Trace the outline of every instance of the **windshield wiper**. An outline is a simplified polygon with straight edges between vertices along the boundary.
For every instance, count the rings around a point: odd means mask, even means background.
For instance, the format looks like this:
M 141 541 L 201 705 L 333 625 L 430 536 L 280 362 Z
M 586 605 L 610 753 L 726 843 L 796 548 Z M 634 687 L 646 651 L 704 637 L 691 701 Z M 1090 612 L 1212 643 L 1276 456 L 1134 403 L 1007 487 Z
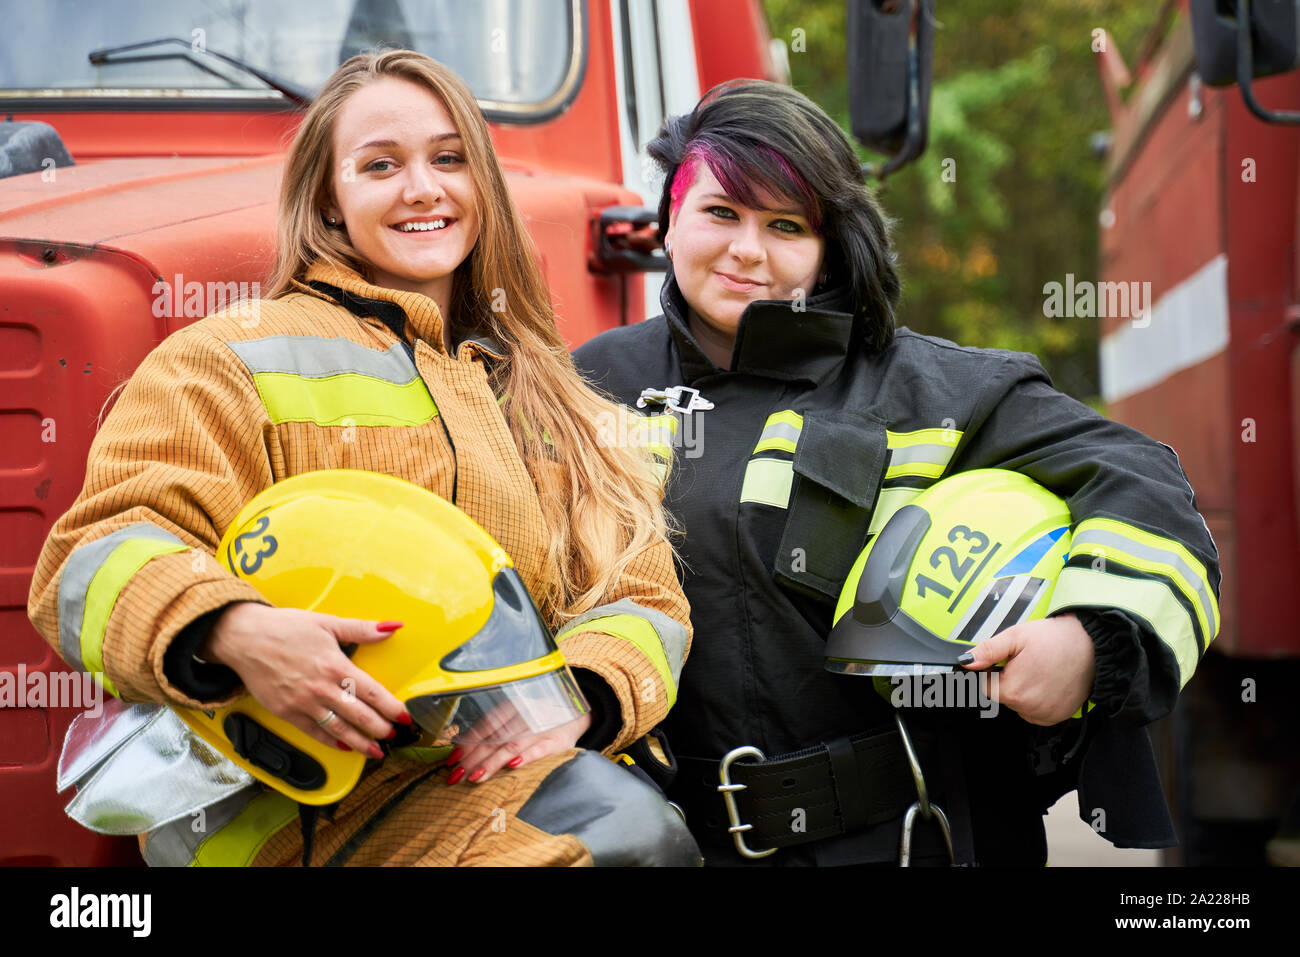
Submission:
M 274 76 L 232 56 L 210 49 L 195 51 L 189 41 L 174 37 L 165 37 L 91 52 L 88 56 L 89 62 L 94 65 L 174 59 L 184 59 L 203 71 L 229 82 L 230 78 L 201 61 L 198 52 L 215 57 L 244 71 L 304 108 L 310 105 L 313 96 L 309 91 Z M 158 46 L 164 44 L 176 44 L 185 48 L 184 52 L 172 51 L 157 54 L 125 57 L 118 55 L 129 51 Z

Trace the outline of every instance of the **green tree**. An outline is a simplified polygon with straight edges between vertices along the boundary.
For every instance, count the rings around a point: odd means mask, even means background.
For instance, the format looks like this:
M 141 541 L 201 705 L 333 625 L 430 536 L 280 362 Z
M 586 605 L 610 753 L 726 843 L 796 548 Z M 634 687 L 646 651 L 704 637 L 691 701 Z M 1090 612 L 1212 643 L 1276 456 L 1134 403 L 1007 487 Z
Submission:
M 1098 392 L 1096 320 L 1043 317 L 1043 286 L 1072 272 L 1077 279 L 1098 279 L 1098 217 L 1103 185 L 1102 162 L 1091 149 L 1092 134 L 1107 129 L 1110 121 L 1092 47 L 1095 29 L 1104 28 L 1132 64 L 1160 9 L 1156 0 L 1136 4 L 1117 0 L 938 0 L 929 142 L 921 159 L 889 178 L 878 195 L 896 224 L 895 239 L 906 285 L 899 321 L 917 330 L 967 344 L 1024 350 L 1039 354 L 1060 389 L 1094 402 Z M 849 129 L 845 4 L 843 0 L 763 0 L 773 37 L 789 42 L 800 29 L 805 52 L 790 52 L 791 82 Z

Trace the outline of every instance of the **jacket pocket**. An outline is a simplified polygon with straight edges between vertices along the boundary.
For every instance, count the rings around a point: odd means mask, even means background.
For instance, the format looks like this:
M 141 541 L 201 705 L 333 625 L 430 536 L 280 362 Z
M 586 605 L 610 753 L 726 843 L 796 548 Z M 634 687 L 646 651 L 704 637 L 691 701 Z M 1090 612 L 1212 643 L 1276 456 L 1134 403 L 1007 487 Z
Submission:
M 774 576 L 779 584 L 819 599 L 837 601 L 847 575 L 866 542 L 872 513 L 888 455 L 885 422 L 863 412 L 805 413 L 793 463 L 795 478 L 787 519 L 774 564 Z

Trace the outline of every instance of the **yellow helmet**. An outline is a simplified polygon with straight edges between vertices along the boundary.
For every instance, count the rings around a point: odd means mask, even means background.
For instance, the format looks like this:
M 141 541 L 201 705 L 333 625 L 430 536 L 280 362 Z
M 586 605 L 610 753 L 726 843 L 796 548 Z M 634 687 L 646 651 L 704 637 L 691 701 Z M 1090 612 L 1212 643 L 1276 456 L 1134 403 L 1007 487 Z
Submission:
M 403 621 L 405 626 L 383 641 L 358 645 L 351 660 L 403 702 L 430 743 L 449 746 L 459 741 L 502 742 L 571 722 L 589 709 L 507 553 L 465 513 L 435 494 L 392 476 L 357 470 L 331 470 L 303 474 L 278 483 L 250 500 L 223 536 L 217 555 L 230 571 L 254 585 L 271 604 L 360 619 Z M 367 758 L 322 744 L 246 696 L 216 711 L 177 710 L 205 739 L 255 777 L 304 804 L 325 805 L 338 801 L 356 785 Z
M 957 668 L 957 658 L 974 645 L 1015 624 L 1045 617 L 1055 583 L 1069 553 L 1071 516 L 1066 502 L 1020 473 L 985 468 L 961 473 L 936 483 L 897 511 L 861 553 L 851 570 L 834 613 L 834 626 L 827 640 L 825 668 L 834 672 L 884 677 L 901 673 L 950 672 Z

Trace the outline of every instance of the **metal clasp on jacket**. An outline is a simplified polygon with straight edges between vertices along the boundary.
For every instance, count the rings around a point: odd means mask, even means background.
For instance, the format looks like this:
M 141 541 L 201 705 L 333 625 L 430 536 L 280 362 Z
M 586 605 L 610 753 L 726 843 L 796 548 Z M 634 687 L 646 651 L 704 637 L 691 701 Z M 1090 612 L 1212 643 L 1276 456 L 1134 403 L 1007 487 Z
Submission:
M 758 851 L 751 848 L 745 843 L 744 832 L 751 830 L 753 825 L 741 822 L 734 793 L 745 789 L 747 785 L 732 783 L 730 777 L 730 766 L 737 760 L 744 757 L 755 757 L 760 763 L 766 760 L 764 753 L 758 748 L 751 746 L 742 746 L 729 751 L 721 762 L 719 771 L 720 783 L 717 789 L 722 795 L 730 823 L 728 830 L 732 835 L 738 852 L 746 858 L 755 859 L 765 858 L 776 852 L 776 848 Z
M 697 389 L 684 386 L 674 386 L 662 390 L 650 388 L 643 389 L 636 402 L 637 408 L 644 408 L 650 403 L 664 405 L 669 411 L 688 414 L 694 411 L 705 411 L 715 408 L 712 402 L 701 397 Z M 683 405 L 683 396 L 687 399 Z
M 904 817 L 900 847 L 899 864 L 901 868 L 910 866 L 913 827 L 918 813 L 924 821 L 935 820 L 945 841 L 951 864 L 955 865 L 955 856 L 949 822 L 942 808 L 929 800 L 927 787 L 919 761 L 901 714 L 895 712 L 895 719 L 903 746 L 913 775 L 919 799 L 910 805 Z

